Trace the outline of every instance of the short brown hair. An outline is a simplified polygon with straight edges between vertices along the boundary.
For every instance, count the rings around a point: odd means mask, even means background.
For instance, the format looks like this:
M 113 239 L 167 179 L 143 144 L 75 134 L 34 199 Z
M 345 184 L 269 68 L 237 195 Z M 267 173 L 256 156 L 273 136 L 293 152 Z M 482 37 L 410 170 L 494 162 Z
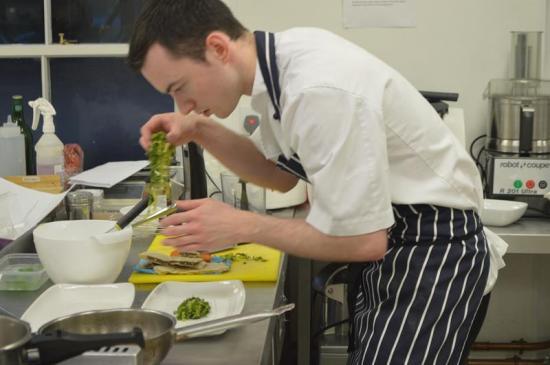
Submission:
M 135 71 L 140 71 L 143 66 L 145 57 L 150 47 L 157 42 L 166 48 L 176 56 L 185 56 L 197 60 L 205 61 L 205 38 L 213 31 L 221 31 L 225 33 L 232 39 L 237 39 L 247 31 L 233 15 L 230 9 L 220 0 L 147 0 L 144 5 L 135 25 L 129 48 L 128 63 Z

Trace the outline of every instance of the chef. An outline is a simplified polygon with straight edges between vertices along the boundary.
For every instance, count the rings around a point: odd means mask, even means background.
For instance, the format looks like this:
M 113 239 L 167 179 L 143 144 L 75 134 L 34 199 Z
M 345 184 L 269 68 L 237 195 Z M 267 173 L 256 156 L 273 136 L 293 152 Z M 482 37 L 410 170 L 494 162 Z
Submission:
M 160 0 L 147 2 L 138 20 L 130 43 L 129 62 L 157 90 L 173 97 L 180 112 L 155 115 L 142 126 L 140 143 L 147 150 L 153 131 L 166 130 L 168 141 L 176 145 L 196 141 L 243 180 L 272 189 L 288 192 L 301 178 L 311 184 L 313 195 L 307 219 L 283 219 L 239 210 L 211 198 L 177 202 L 182 211 L 161 221 L 167 244 L 182 250 L 210 250 L 239 242 L 259 242 L 295 255 L 318 260 L 352 262 L 353 281 L 349 364 L 459 364 L 488 279 L 489 261 L 487 242 L 478 213 L 482 198 L 482 186 L 475 165 L 432 107 L 402 75 L 363 49 L 325 30 L 310 28 L 297 28 L 275 33 L 246 30 L 221 0 Z M 261 125 L 251 138 L 238 135 L 209 117 L 226 118 L 234 111 L 242 95 L 251 95 L 253 108 L 261 115 Z

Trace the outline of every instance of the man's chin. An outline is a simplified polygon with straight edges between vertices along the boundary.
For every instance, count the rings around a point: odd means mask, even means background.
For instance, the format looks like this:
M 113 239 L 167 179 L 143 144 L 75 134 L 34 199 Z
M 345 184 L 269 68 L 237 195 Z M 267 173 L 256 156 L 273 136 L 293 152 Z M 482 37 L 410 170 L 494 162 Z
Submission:
M 214 115 L 216 117 L 220 119 L 224 119 L 228 118 L 231 114 L 233 112 L 212 112 L 210 116 Z

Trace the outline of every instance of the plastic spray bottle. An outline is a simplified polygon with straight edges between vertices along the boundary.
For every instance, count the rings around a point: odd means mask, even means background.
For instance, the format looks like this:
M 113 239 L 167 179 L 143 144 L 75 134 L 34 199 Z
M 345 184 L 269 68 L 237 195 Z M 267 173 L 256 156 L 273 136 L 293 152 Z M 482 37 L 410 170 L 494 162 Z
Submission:
M 59 175 L 64 182 L 64 154 L 63 150 L 64 146 L 60 139 L 55 135 L 55 126 L 53 121 L 53 117 L 56 113 L 54 107 L 45 98 L 39 98 L 33 101 L 29 101 L 29 105 L 33 110 L 33 116 L 32 129 L 36 130 L 39 122 L 40 114 L 43 116 L 43 134 L 35 145 L 37 174 L 40 175 Z

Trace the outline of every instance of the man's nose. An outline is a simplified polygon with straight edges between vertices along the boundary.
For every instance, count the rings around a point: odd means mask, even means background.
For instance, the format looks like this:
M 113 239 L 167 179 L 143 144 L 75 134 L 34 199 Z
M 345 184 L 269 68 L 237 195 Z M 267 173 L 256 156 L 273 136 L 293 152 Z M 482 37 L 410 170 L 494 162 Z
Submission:
M 190 100 L 182 100 L 178 98 L 174 97 L 174 100 L 180 112 L 181 113 L 185 115 L 189 113 L 195 109 L 196 105 L 197 104 Z

